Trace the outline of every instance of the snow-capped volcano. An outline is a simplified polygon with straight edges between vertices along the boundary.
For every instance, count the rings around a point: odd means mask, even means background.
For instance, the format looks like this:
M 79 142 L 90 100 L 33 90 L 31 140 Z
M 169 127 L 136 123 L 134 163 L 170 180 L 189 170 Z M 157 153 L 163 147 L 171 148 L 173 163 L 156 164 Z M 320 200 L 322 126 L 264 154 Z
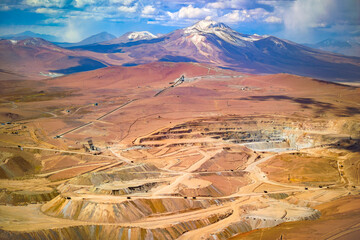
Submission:
M 202 20 L 189 27 L 177 30 L 157 38 L 148 32 L 130 32 L 116 39 L 96 45 L 82 47 L 77 49 L 109 54 L 110 52 L 112 61 L 117 60 L 122 64 L 139 64 L 157 61 L 188 62 L 199 62 L 228 68 L 244 72 L 257 73 L 275 73 L 284 72 L 323 79 L 337 80 L 342 79 L 351 80 L 360 78 L 360 63 L 359 58 L 352 58 L 325 52 L 314 49 L 289 41 L 272 36 L 264 36 L 243 34 L 236 31 L 224 24 L 208 20 Z
M 264 38 L 258 35 L 252 35 L 242 34 L 235 31 L 225 24 L 210 20 L 202 20 L 191 26 L 184 29 L 184 34 L 196 36 L 196 35 L 200 35 L 213 34 L 220 38 L 221 39 L 229 43 L 239 46 L 243 46 L 243 47 L 247 45 L 246 42 L 252 42 Z
M 185 32 L 187 33 L 196 32 L 201 32 L 212 33 L 215 31 L 222 30 L 229 31 L 233 31 L 231 28 L 226 25 L 222 23 L 219 23 L 215 21 L 209 20 L 202 20 L 189 27 L 185 28 Z
M 137 41 L 144 40 L 150 40 L 158 37 L 147 31 L 140 31 L 138 32 L 128 32 L 117 38 L 102 43 L 100 43 L 105 45 L 114 44 L 119 44 L 124 43 Z
M 147 40 L 152 39 L 157 37 L 153 34 L 147 31 L 141 31 L 139 32 L 132 32 L 128 35 L 128 39 L 133 41 L 142 40 Z

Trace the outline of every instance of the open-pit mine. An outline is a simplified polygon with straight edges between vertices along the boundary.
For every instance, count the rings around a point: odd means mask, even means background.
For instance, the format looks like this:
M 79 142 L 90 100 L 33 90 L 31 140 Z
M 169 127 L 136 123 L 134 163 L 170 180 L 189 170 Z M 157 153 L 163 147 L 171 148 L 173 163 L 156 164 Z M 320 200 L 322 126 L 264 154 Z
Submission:
M 289 74 L 251 75 L 197 63 L 174 63 L 162 62 L 129 67 L 111 67 L 44 80 L 4 80 L 0 82 L 0 239 L 203 239 L 358 239 L 360 230 L 360 87 L 328 82 Z

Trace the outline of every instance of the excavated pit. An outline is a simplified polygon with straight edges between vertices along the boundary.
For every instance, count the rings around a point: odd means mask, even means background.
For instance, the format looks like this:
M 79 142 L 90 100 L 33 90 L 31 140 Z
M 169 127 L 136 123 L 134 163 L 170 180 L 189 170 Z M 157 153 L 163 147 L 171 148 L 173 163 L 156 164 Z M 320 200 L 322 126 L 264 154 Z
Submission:
M 104 223 L 122 223 L 131 222 L 150 217 L 161 215 L 168 215 L 208 208 L 214 205 L 221 205 L 226 202 L 233 200 L 231 199 L 200 199 L 183 197 L 180 195 L 188 195 L 192 197 L 213 195 L 220 196 L 224 195 L 220 191 L 213 187 L 211 183 L 200 179 L 198 181 L 203 181 L 202 185 L 203 189 L 197 189 L 197 185 L 193 186 L 191 181 L 185 182 L 179 185 L 183 187 L 179 191 L 179 196 L 175 196 L 151 197 L 151 190 L 157 189 L 164 185 L 169 185 L 169 174 L 150 164 L 139 164 L 141 165 L 126 166 L 105 171 L 86 174 L 73 179 L 66 183 L 59 186 L 60 195 L 43 205 L 41 209 L 43 213 L 50 216 L 87 222 Z M 174 176 L 170 175 L 170 179 Z
M 58 195 L 58 192 L 54 189 L 46 191 L 24 191 L 26 190 L 11 192 L 6 190 L 0 191 L 0 204 L 12 205 L 16 206 L 19 205 L 23 205 L 40 203 L 44 203 L 54 198 Z
M 232 211 L 226 211 L 228 212 L 217 214 L 212 214 L 201 219 L 191 220 L 174 224 L 161 228 L 152 228 L 130 227 L 115 225 L 88 225 L 76 226 L 61 228 L 47 229 L 29 232 L 25 232 L 5 231 L 0 229 L 0 239 L 22 239 L 41 240 L 64 239 L 97 239 L 121 239 L 125 240 L 136 239 L 157 239 L 162 240 L 175 239 L 183 234 L 192 230 L 199 229 L 223 220 L 232 215 Z
M 2 147 L 0 147 L 0 179 L 10 179 L 19 178 L 29 174 L 33 174 L 39 164 L 37 161 L 35 161 L 33 156 L 27 152 L 23 151 L 19 149 L 13 149 Z
M 202 147 L 213 146 L 215 141 L 220 141 L 238 144 L 245 146 L 255 151 L 264 151 L 277 152 L 300 149 L 329 144 L 333 144 L 337 141 L 345 137 L 339 134 L 344 126 L 334 128 L 333 124 L 328 121 L 319 119 L 310 121 L 309 119 L 301 118 L 279 117 L 276 118 L 264 116 L 252 117 L 228 116 L 230 117 L 220 117 L 194 120 L 154 132 L 146 136 L 137 139 L 133 142 L 142 146 L 160 147 L 165 145 L 165 141 L 168 147 L 186 147 L 197 146 Z
M 320 211 L 302 207 L 293 207 L 284 212 L 281 217 L 276 215 L 277 210 L 275 207 L 272 211 L 270 206 L 269 208 L 262 209 L 254 211 L 252 214 L 248 214 L 242 217 L 241 221 L 234 222 L 222 229 L 212 234 L 206 239 L 211 240 L 225 240 L 230 238 L 241 233 L 245 233 L 257 229 L 266 228 L 270 228 L 278 225 L 285 222 L 302 221 L 309 221 L 318 219 L 321 215 Z M 268 212 L 268 214 L 265 213 Z
M 195 178 L 193 179 L 189 179 L 186 181 L 182 181 L 178 186 L 178 193 L 182 196 L 193 196 L 198 197 L 196 196 L 203 197 L 220 197 L 226 195 L 222 192 L 212 184 L 212 182 L 204 180 L 200 178 Z
M 173 214 L 208 208 L 213 205 L 220 205 L 232 199 L 223 199 L 217 200 L 205 199 L 201 200 L 185 199 L 180 197 L 166 198 L 140 198 L 129 200 L 126 198 L 101 198 L 93 196 L 82 197 L 72 197 L 60 195 L 42 206 L 41 210 L 46 214 L 50 216 L 75 220 L 79 220 L 87 222 L 104 223 L 124 223 L 136 221 L 148 217 L 164 214 Z
M 118 168 L 114 168 L 109 171 L 95 172 L 81 175 L 69 181 L 70 184 L 79 185 L 92 185 L 97 186 L 103 183 L 118 181 L 128 181 L 136 179 L 147 179 L 156 178 L 160 176 L 162 171 L 155 166 L 150 164 L 141 164 L 137 165 L 132 165 Z
M 115 181 L 110 183 L 105 183 L 95 187 L 90 188 L 90 192 L 103 195 L 129 195 L 139 193 L 147 192 L 156 187 L 158 187 L 164 185 L 169 184 L 169 182 L 167 182 L 159 180 L 153 180 L 153 182 L 148 182 L 148 180 L 145 181 L 131 182 L 119 182 Z
M 349 139 L 341 133 L 345 127 L 341 124 L 334 129 L 334 124 L 322 119 L 309 120 L 301 118 L 257 116 L 257 117 L 226 116 L 199 119 L 164 128 L 134 140 L 134 144 L 121 153 L 122 157 L 129 159 L 128 164 L 113 167 L 106 170 L 87 173 L 71 179 L 57 187 L 60 194 L 41 207 L 41 212 L 47 216 L 63 220 L 82 221 L 84 225 L 34 231 L 26 233 L 1 231 L 0 236 L 28 239 L 56 239 L 61 236 L 71 240 L 79 236 L 83 239 L 175 239 L 190 231 L 215 224 L 222 220 L 227 219 L 216 232 L 207 232 L 208 239 L 227 239 L 240 233 L 260 228 L 273 227 L 283 222 L 309 220 L 317 219 L 321 213 L 312 209 L 289 204 L 296 196 L 293 191 L 308 191 L 301 186 L 291 183 L 315 184 L 312 179 L 318 176 L 312 175 L 300 180 L 294 174 L 280 178 L 275 174 L 292 170 L 295 163 L 288 159 L 316 159 L 319 167 L 329 163 L 331 170 L 340 168 L 332 155 L 321 160 L 314 152 L 303 154 L 296 150 L 318 147 L 353 148 L 354 144 L 346 143 Z M 164 220 L 157 228 L 150 228 L 137 225 L 168 218 L 172 220 L 170 224 Z M 355 153 L 348 163 L 344 161 L 344 169 L 349 172 L 348 166 L 357 157 Z M 338 178 L 325 179 L 330 184 L 340 184 Z M 237 216 L 230 217 L 236 209 Z M 251 210 L 243 211 L 245 205 Z M 299 171 L 305 169 L 310 166 L 303 166 Z M 282 152 L 292 150 L 289 154 Z M 270 163 L 273 169 L 266 165 Z M 300 206 L 314 206 L 305 204 Z M 133 164 L 142 161 L 142 164 Z M 280 183 L 276 185 L 272 181 Z
M 57 190 L 52 187 L 49 187 L 50 181 L 44 178 L 39 179 L 33 178 L 24 180 L 4 179 L 0 180 L 0 204 L 5 205 L 11 205 L 18 206 L 30 204 L 43 203 L 49 201 L 55 197 L 59 194 Z

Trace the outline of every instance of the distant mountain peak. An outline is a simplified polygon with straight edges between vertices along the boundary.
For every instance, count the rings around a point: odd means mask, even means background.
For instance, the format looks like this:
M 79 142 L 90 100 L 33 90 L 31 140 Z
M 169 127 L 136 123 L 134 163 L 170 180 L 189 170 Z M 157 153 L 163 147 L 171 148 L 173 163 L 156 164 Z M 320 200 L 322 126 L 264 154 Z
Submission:
M 113 35 L 105 31 L 101 32 L 95 35 L 112 35 L 113 37 Z
M 36 48 L 40 48 L 55 49 L 60 49 L 58 46 L 44 39 L 35 37 L 28 37 L 28 38 L 20 40 L 8 39 L 1 39 L 1 43 L 4 44 L 6 44 L 18 47 Z
M 314 44 L 303 44 L 309 47 L 331 52 L 339 54 L 342 54 L 350 56 L 355 56 L 360 57 L 360 43 L 356 38 L 342 39 L 344 40 L 329 38 Z
M 111 39 L 116 38 L 116 36 L 114 36 L 114 35 L 104 31 L 102 32 L 101 32 L 97 34 L 93 35 L 87 38 L 94 37 L 101 37 Z
M 77 45 L 85 45 L 92 44 L 100 42 L 112 40 L 112 39 L 116 38 L 115 36 L 107 32 L 102 32 L 97 34 L 96 34 L 89 37 L 76 44 Z
M 79 42 L 75 43 L 65 43 L 67 42 L 59 43 L 55 43 L 59 46 L 64 47 L 75 47 L 79 46 L 95 44 L 103 42 L 109 41 L 116 38 L 116 36 L 104 31 L 88 37 Z
M 133 42 L 143 40 L 150 40 L 156 38 L 158 38 L 159 37 L 147 31 L 137 31 L 139 32 L 134 31 L 132 32 L 128 32 L 124 34 L 117 38 L 101 43 L 102 44 L 106 45 L 111 44 L 118 44 L 122 43 Z
M 206 38 L 203 37 L 210 35 L 214 35 L 220 39 L 231 44 L 238 46 L 244 47 L 248 45 L 248 43 L 262 39 L 262 37 L 253 35 L 253 36 L 245 34 L 239 33 L 232 29 L 224 23 L 217 22 L 212 20 L 201 20 L 193 25 L 184 29 L 184 34 L 193 37 L 190 39 L 196 46 Z
M 351 44 L 347 41 L 342 41 L 330 38 L 328 38 L 316 44 L 319 47 L 337 47 L 350 48 L 351 46 Z
M 32 36 L 30 35 L 38 34 L 31 31 L 25 31 L 23 32 L 18 34 L 25 35 L 29 35 Z
M 155 38 L 156 38 L 158 37 L 153 34 L 147 31 L 140 31 L 138 32 L 133 32 L 129 33 L 128 38 L 128 39 L 133 41 L 140 40 L 147 40 Z
M 56 41 L 57 39 L 57 37 L 51 35 L 35 33 L 31 31 L 25 31 L 20 33 L 14 34 L 5 35 L 1 36 L 1 37 L 5 39 L 22 40 L 29 38 L 41 38 L 46 40 L 47 41 Z
M 202 32 L 211 32 L 215 30 L 226 30 L 233 31 L 230 27 L 223 23 L 221 23 L 211 20 L 202 20 L 187 28 L 185 29 L 188 31 L 192 31 L 196 30 Z
M 29 38 L 19 41 L 15 42 L 18 44 L 20 44 L 26 46 L 42 47 L 45 46 L 56 46 L 51 43 L 41 38 L 31 37 L 33 38 Z

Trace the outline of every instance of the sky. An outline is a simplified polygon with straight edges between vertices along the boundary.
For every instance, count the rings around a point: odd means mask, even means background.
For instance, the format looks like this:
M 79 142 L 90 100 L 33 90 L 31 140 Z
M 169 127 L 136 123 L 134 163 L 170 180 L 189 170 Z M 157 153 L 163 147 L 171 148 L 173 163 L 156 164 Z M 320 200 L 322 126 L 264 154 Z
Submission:
M 334 38 L 340 40 L 355 40 L 360 41 L 360 0 L 208 0 L 109 0 L 0 0 L 0 35 L 17 33 L 29 30 L 37 33 L 55 35 L 60 41 L 77 42 L 91 35 L 105 31 L 118 36 L 130 31 L 149 31 L 155 34 L 165 34 L 177 29 L 187 27 L 203 19 L 210 19 L 227 24 L 236 31 L 247 34 L 272 35 L 300 43 L 314 43 L 329 38 Z

